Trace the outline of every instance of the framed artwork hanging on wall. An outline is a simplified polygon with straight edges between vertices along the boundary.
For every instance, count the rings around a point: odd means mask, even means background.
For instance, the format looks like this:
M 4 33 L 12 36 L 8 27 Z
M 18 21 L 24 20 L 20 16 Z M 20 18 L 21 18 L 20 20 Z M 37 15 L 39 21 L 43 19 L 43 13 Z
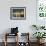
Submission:
M 37 3 L 36 6 L 37 11 L 36 14 L 37 12 L 36 17 L 36 23 L 37 25 L 41 25 L 45 26 L 46 24 L 46 0 L 37 0 L 36 3 Z
M 38 0 L 37 3 L 37 14 L 40 18 L 44 17 L 43 18 L 45 17 L 46 19 L 46 0 Z
M 11 7 L 10 10 L 10 19 L 13 20 L 25 20 L 26 18 L 26 7 Z

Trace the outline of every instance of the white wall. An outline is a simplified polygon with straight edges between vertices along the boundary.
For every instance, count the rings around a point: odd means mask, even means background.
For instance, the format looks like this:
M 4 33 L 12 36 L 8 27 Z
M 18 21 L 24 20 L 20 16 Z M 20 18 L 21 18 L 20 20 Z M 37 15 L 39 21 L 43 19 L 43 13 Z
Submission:
M 32 31 L 31 26 L 32 24 L 36 24 L 36 0 L 0 0 L 0 34 L 3 34 L 5 32 L 9 32 L 7 31 L 11 32 L 8 30 L 6 30 L 12 27 L 17 27 L 15 26 L 19 27 L 19 31 L 22 32 L 29 32 L 31 37 L 32 35 Z M 10 7 L 26 7 L 26 20 L 10 20 Z

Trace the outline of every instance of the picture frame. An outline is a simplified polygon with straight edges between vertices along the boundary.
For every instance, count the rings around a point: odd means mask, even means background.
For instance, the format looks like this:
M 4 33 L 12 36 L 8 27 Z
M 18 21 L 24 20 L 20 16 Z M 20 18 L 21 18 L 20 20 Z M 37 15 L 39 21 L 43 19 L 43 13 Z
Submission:
M 13 20 L 25 20 L 26 18 L 26 7 L 11 7 L 10 10 L 10 19 Z

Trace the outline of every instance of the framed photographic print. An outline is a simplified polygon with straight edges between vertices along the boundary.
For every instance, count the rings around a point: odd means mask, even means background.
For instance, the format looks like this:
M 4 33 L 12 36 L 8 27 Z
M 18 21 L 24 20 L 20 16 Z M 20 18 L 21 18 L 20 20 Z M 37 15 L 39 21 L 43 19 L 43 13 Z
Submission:
M 13 20 L 25 20 L 26 18 L 26 7 L 11 7 L 10 10 L 10 19 Z
M 40 25 L 43 26 L 41 25 L 46 26 L 46 0 L 37 0 L 36 3 L 36 11 L 37 9 L 36 16 L 36 24 L 40 26 Z
M 37 0 L 37 14 L 39 18 L 46 18 L 46 3 L 45 5 L 46 1 L 46 0 Z

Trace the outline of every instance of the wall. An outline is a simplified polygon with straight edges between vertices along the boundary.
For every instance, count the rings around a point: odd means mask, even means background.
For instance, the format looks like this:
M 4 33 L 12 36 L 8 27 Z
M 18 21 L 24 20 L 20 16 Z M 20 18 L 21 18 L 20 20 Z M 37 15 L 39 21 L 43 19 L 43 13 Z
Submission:
M 32 37 L 32 32 L 33 32 L 31 28 L 32 23 L 33 24 L 36 24 L 36 0 L 0 0 L 0 34 L 2 34 L 6 32 L 10 32 L 10 30 L 6 30 L 12 27 L 17 27 L 15 26 L 19 27 L 19 32 L 29 32 L 30 33 L 30 37 Z M 10 7 L 26 7 L 26 20 L 10 20 Z M 0 38 L 1 38 L 1 37 L 0 36 Z

